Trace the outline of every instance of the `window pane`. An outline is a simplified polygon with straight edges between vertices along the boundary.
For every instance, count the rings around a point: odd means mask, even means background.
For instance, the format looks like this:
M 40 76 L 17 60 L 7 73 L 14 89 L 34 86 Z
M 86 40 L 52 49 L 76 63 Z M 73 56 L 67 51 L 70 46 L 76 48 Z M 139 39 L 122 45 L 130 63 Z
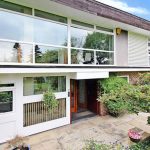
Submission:
M 86 41 L 87 36 L 92 34 L 92 32 L 90 31 L 84 30 L 86 29 L 81 29 L 73 27 L 71 27 L 71 46 L 74 47 L 81 48 L 85 47 Z
M 23 6 L 16 4 L 4 1 L 5 0 L 1 0 L 0 3 L 0 8 L 2 8 L 14 11 L 27 14 L 32 15 L 32 9 L 28 7 Z
M 17 40 L 24 41 L 32 41 L 33 37 L 32 32 L 33 34 L 33 29 L 32 18 L 27 17 L 15 14 L 2 11 L 0 11 L 0 21 L 1 19 L 0 28 L 0 38 L 5 39 Z
M 51 89 L 55 92 L 62 92 L 66 91 L 66 77 L 64 76 L 51 76 L 49 77 L 28 77 L 24 78 L 24 96 L 30 95 L 43 94 L 43 92 L 48 91 L 46 90 Z
M 94 25 L 89 24 L 82 22 L 74 20 L 70 21 L 72 22 L 72 24 L 78 25 L 90 28 L 93 28 L 94 30 Z
M 15 85 L 12 83 L 8 84 L 0 84 L 0 87 L 13 87 Z
M 35 19 L 34 22 L 34 41 L 38 43 L 50 44 L 63 46 L 67 46 L 67 26 L 58 24 L 56 23 L 54 23 L 46 21 Z
M 11 62 L 26 63 L 32 63 L 32 45 L 28 44 L 24 44 L 9 42 L 4 42 L 0 41 L 0 62 Z
M 12 107 L 13 103 L 12 105 L 13 99 L 13 92 L 11 91 L 3 91 L 5 92 L 0 92 L 0 113 L 12 111 L 12 109 L 13 105 Z
M 72 49 L 71 52 L 71 63 L 74 64 L 94 64 L 94 51 L 80 50 Z
M 42 46 L 36 45 L 35 48 L 35 62 L 38 63 L 46 63 L 61 64 L 67 64 L 68 62 L 68 56 L 67 49 L 63 48 L 50 47 L 46 46 Z
M 87 34 L 89 35 L 87 36 L 85 41 L 84 48 L 87 48 L 101 50 L 112 51 L 114 50 L 113 45 L 113 36 L 111 35 L 106 34 L 97 32 L 95 32 L 91 34 Z
M 35 9 L 35 16 L 37 16 L 43 18 L 52 20 L 64 23 L 67 23 L 67 18 L 56 15 L 49 13 L 38 10 Z
M 99 30 L 109 32 L 113 33 L 113 30 L 111 29 L 106 28 L 98 26 L 96 26 L 96 29 Z
M 114 63 L 114 53 L 104 52 L 98 52 L 97 50 L 96 54 L 96 58 L 97 60 L 96 64 L 109 64 L 113 65 Z

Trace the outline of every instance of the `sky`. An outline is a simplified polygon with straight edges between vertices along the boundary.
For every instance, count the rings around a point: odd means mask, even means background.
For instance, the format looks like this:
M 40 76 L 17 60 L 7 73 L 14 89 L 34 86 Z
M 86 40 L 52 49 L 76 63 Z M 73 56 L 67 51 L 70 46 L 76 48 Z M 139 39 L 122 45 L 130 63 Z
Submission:
M 108 5 L 112 6 L 125 11 L 131 13 L 135 15 L 143 18 L 150 21 L 150 0 L 95 0 L 101 2 Z

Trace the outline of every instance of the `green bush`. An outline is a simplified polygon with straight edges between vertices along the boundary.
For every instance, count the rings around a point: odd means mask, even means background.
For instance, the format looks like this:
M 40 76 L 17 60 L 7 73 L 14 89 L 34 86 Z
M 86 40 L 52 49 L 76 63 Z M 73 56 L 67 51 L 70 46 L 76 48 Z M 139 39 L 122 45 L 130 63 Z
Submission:
M 147 121 L 147 122 L 150 126 L 150 116 L 148 116 Z
M 100 87 L 101 93 L 100 92 L 97 99 L 105 104 L 110 114 L 115 114 L 112 116 L 117 116 L 125 112 L 134 113 L 138 114 L 140 112 L 150 112 L 150 87 L 149 76 L 147 75 L 141 75 L 143 76 L 147 79 L 142 79 L 141 83 L 140 80 L 137 85 L 130 85 L 125 79 L 118 77 L 114 77 L 114 76 L 107 79 L 101 80 L 98 81 L 98 86 Z M 139 80 L 141 77 L 140 75 L 140 77 Z M 146 84 L 141 84 L 144 83 Z
M 58 101 L 55 96 L 55 95 L 51 89 L 46 92 L 44 92 L 43 97 L 44 104 L 46 108 L 50 111 L 54 108 L 58 106 Z
M 124 146 L 120 143 L 116 142 L 108 144 L 103 143 L 105 142 L 100 142 L 92 140 L 90 140 L 86 141 L 85 145 L 82 150 L 150 150 L 150 138 L 148 139 L 146 139 L 146 140 L 133 145 L 128 147 Z

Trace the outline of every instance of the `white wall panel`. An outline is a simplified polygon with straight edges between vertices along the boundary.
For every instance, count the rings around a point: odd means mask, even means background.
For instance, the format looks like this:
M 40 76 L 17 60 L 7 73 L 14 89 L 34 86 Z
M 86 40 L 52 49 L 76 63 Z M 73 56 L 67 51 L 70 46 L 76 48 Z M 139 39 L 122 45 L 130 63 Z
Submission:
M 129 32 L 128 37 L 128 62 L 129 66 L 148 66 L 148 45 L 147 47 L 148 42 L 148 38 L 145 36 L 138 34 Z

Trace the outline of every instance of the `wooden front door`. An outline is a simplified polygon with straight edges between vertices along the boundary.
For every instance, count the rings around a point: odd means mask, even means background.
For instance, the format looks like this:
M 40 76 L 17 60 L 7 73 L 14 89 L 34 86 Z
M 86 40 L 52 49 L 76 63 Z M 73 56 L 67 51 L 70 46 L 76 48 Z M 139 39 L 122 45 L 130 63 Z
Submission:
M 77 80 L 71 80 L 70 83 L 70 101 L 71 113 L 76 113 L 77 111 L 77 99 L 78 97 L 77 94 L 78 96 L 77 91 L 78 93 L 77 86 Z

